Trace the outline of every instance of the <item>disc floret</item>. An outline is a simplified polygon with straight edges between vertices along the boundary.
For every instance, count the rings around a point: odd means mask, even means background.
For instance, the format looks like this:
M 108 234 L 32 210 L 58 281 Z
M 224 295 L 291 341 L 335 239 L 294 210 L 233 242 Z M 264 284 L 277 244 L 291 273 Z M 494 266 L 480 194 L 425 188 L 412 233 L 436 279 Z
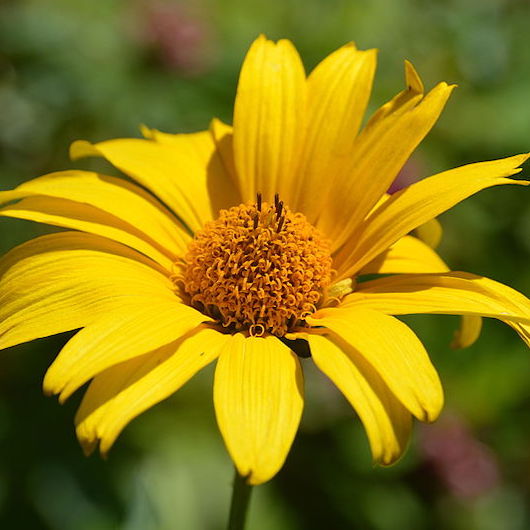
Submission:
M 244 204 L 221 211 L 218 219 L 205 225 L 189 246 L 184 273 L 184 287 L 192 305 L 217 320 L 225 327 L 239 331 L 248 330 L 249 334 L 259 336 L 269 333 L 280 336 L 304 324 L 304 319 L 316 310 L 323 293 L 330 283 L 332 262 L 329 243 L 318 230 L 309 223 L 303 214 L 293 212 L 276 196 L 273 205 L 263 201 L 258 193 L 257 202 Z

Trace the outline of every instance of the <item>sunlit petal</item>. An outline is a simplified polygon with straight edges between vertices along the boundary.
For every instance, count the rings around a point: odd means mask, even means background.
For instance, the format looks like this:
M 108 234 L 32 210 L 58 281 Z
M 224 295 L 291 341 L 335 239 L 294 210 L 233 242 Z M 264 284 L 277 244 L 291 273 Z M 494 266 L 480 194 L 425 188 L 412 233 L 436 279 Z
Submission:
M 163 202 L 193 231 L 197 231 L 208 221 L 216 217 L 220 208 L 230 206 L 236 196 L 229 177 L 226 173 L 215 149 L 215 145 L 209 131 L 199 133 L 162 136 L 163 142 L 155 134 L 156 140 L 128 139 L 110 140 L 94 144 L 84 141 L 74 142 L 71 147 L 71 155 L 73 159 L 91 156 L 102 156 L 119 169 L 150 191 Z
M 40 237 L 17 247 L 3 257 L 0 263 L 0 349 L 39 338 L 83 327 L 98 319 L 130 304 L 142 304 L 150 300 L 175 300 L 173 284 L 163 272 L 154 267 L 154 263 L 131 249 L 103 238 L 87 234 L 68 232 Z
M 307 83 L 307 133 L 304 141 L 300 164 L 297 170 L 296 191 L 292 207 L 304 213 L 311 222 L 315 222 L 324 204 L 326 196 L 335 184 L 335 178 L 354 155 L 356 136 L 361 124 L 371 91 L 376 64 L 376 50 L 361 51 L 356 49 L 354 44 L 350 43 L 337 50 L 322 61 L 310 74 Z
M 312 357 L 318 368 L 332 380 L 357 412 L 366 430 L 369 440 L 374 462 L 385 465 L 391 464 L 400 457 L 407 445 L 412 427 L 411 415 L 395 397 L 376 371 L 354 348 L 332 336 L 327 337 L 315 334 L 306 333 L 297 335 L 306 339 L 309 343 Z
M 142 253 L 156 261 L 170 271 L 176 257 L 150 239 L 137 229 L 118 219 L 92 206 L 63 199 L 58 199 L 50 197 L 34 196 L 0 208 L 0 216 L 24 219 L 66 228 L 82 231 L 104 237 L 130 247 Z
M 323 309 L 307 319 L 311 326 L 325 327 L 332 331 L 353 348 L 375 369 L 391 390 L 407 409 L 419 419 L 423 421 L 434 421 L 440 413 L 443 403 L 443 391 L 436 371 L 432 365 L 422 344 L 412 331 L 405 324 L 394 318 L 379 312 L 351 305 L 346 307 Z
M 234 111 L 234 125 L 233 140 L 235 164 L 239 181 L 239 188 L 244 201 L 255 200 L 257 192 L 263 193 L 264 200 L 271 201 L 277 192 L 290 205 L 292 201 L 295 171 L 304 135 L 305 103 L 306 82 L 304 68 L 297 51 L 289 40 L 281 40 L 275 43 L 261 35 L 252 45 L 246 56 L 240 75 Z
M 217 364 L 214 386 L 214 401 L 218 424 L 229 452 L 240 474 L 251 484 L 259 484 L 270 479 L 282 466 L 293 441 L 301 416 L 303 405 L 303 380 L 300 364 L 295 354 L 275 337 L 256 338 L 235 334 L 223 350 Z
M 359 284 L 355 292 L 345 298 L 343 302 L 343 307 L 361 307 L 396 315 L 423 313 L 478 315 L 530 324 L 530 300 L 513 289 L 490 279 L 464 272 L 449 272 L 437 274 L 406 274 L 379 279 Z
M 399 239 L 427 221 L 437 216 L 480 190 L 497 185 L 508 184 L 528 185 L 527 181 L 520 181 L 507 178 L 520 172 L 520 167 L 530 156 L 525 154 L 494 161 L 471 164 L 441 173 L 417 182 L 394 194 L 366 218 L 359 227 L 357 237 L 344 246 L 335 256 L 335 261 L 338 272 L 338 279 L 350 276 L 354 274 L 379 254 Z
M 85 395 L 76 416 L 77 435 L 86 452 L 90 453 L 100 440 L 100 449 L 103 454 L 107 452 L 126 425 L 141 413 L 173 394 L 199 371 L 215 359 L 229 336 L 207 328 L 200 328 L 175 343 L 171 343 L 155 351 L 136 357 L 113 366 L 96 375 Z
M 127 307 L 125 311 L 117 310 L 101 317 L 77 333 L 65 346 L 48 370 L 44 380 L 44 388 L 47 393 L 60 394 L 60 400 L 64 401 L 78 388 L 97 374 L 110 367 L 168 344 L 184 335 L 204 322 L 210 319 L 197 311 L 175 300 L 153 300 Z
M 337 249 L 357 232 L 358 226 L 389 187 L 411 154 L 437 121 L 454 87 L 442 82 L 424 97 L 420 79 L 408 62 L 406 72 L 407 89 L 379 111 L 361 132 L 355 144 L 354 157 L 344 166 L 340 175 L 336 180 L 337 184 L 329 195 L 326 205 L 318 222 L 319 227 L 333 240 L 334 249 Z
M 141 188 L 125 180 L 88 171 L 69 170 L 49 174 L 26 182 L 11 191 L 0 192 L 0 204 L 23 198 L 37 196 L 50 197 L 72 201 L 94 207 L 128 224 L 132 228 L 148 237 L 150 242 L 155 242 L 174 254 L 183 254 L 189 242 L 190 237 L 178 220 L 156 199 Z

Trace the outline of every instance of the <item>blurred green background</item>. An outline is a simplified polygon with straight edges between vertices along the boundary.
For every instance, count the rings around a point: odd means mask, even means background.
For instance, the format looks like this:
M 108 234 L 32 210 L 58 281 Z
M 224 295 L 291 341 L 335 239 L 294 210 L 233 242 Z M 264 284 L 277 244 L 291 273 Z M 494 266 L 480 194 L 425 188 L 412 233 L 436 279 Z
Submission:
M 402 60 L 406 58 L 414 63 L 429 88 L 442 79 L 459 85 L 440 122 L 409 163 L 402 179 L 416 179 L 460 164 L 528 151 L 530 143 L 530 3 L 526 0 L 405 1 L 381 0 L 291 0 L 277 1 L 219 0 L 150 2 L 137 0 L 2 0 L 0 6 L 0 190 L 47 172 L 74 167 L 67 157 L 68 143 L 79 138 L 95 141 L 115 137 L 137 136 L 141 122 L 169 132 L 203 130 L 213 115 L 230 121 L 239 68 L 246 49 L 258 33 L 293 39 L 309 70 L 330 51 L 353 39 L 360 48 L 378 47 L 381 54 L 371 110 L 403 88 Z M 410 321 L 430 351 L 444 383 L 448 402 L 442 419 L 433 426 L 417 426 L 412 446 L 401 462 L 389 469 L 373 469 L 363 428 L 343 398 L 307 362 L 307 402 L 303 423 L 285 466 L 273 481 L 255 490 L 248 529 L 399 529 L 516 530 L 530 528 L 530 379 L 528 350 L 515 334 L 497 322 L 486 322 L 481 339 L 468 350 L 453 351 L 448 347 L 458 320 L 451 317 L 414 317 Z M 223 529 L 229 504 L 232 467 L 216 428 L 211 400 L 212 370 L 208 370 L 167 401 L 136 419 L 120 438 L 107 461 L 82 456 L 72 424 L 80 392 L 63 407 L 40 393 L 43 374 L 67 337 L 62 335 L 3 351 L 0 362 L 0 527 L 14 529 L 101 530 Z M 440 252 L 453 268 L 490 276 L 530 295 L 530 195 L 528 190 L 505 187 L 486 190 L 440 218 L 446 231 Z M 26 222 L 1 220 L 0 251 L 50 229 Z M 77 167 L 100 167 L 86 161 Z

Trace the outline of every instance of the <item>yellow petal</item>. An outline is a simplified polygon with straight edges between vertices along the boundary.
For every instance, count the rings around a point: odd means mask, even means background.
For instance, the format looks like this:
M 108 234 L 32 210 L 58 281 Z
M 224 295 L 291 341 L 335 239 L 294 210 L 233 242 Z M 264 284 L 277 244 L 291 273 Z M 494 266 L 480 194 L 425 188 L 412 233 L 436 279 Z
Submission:
M 493 161 L 471 164 L 441 173 L 417 182 L 394 194 L 364 220 L 355 239 L 345 245 L 334 257 L 334 263 L 338 271 L 338 279 L 352 276 L 365 265 L 399 239 L 427 221 L 437 216 L 478 191 L 493 186 L 504 184 L 516 184 L 527 185 L 528 182 L 505 178 L 521 171 L 520 165 L 530 156 L 525 154 Z
M 414 107 L 422 100 L 424 93 L 424 86 L 422 81 L 412 64 L 407 59 L 404 62 L 405 85 L 405 89 L 399 93 L 389 101 L 383 105 L 373 114 L 364 128 L 364 132 L 367 133 L 372 130 L 376 130 L 376 127 L 380 127 L 384 120 L 391 116 L 395 118 L 404 114 Z
M 77 435 L 86 452 L 90 453 L 99 441 L 101 453 L 106 454 L 126 425 L 143 412 L 171 395 L 180 388 L 200 370 L 215 359 L 229 336 L 207 328 L 200 328 L 197 332 L 148 354 L 131 359 L 107 369 L 95 377 L 84 396 L 76 417 Z
M 469 315 L 463 315 L 461 318 L 461 325 L 455 334 L 450 346 L 455 349 L 466 348 L 472 345 L 479 338 L 482 328 L 482 318 L 477 316 Z
M 304 68 L 296 50 L 290 41 L 282 40 L 275 43 L 261 36 L 251 46 L 245 58 L 240 75 L 234 111 L 234 157 L 243 201 L 255 200 L 257 192 L 262 193 L 264 200 L 271 202 L 276 191 L 287 204 L 291 204 L 296 167 L 303 139 L 306 83 Z
M 413 236 L 404 236 L 393 245 L 385 252 L 379 256 L 360 271 L 360 274 L 375 274 L 420 273 L 449 272 L 449 268 L 432 248 Z M 472 345 L 479 337 L 482 325 L 481 317 L 468 315 L 464 315 L 461 320 L 461 325 L 452 343 L 453 348 L 463 348 Z
M 403 323 L 396 319 L 380 312 L 354 306 L 336 308 L 326 308 L 318 311 L 306 321 L 312 326 L 322 326 L 331 330 L 358 352 L 378 373 L 394 394 L 409 411 L 422 421 L 434 421 L 443 407 L 443 391 L 436 371 L 432 365 L 425 349 L 413 332 Z
M 384 465 L 388 465 L 396 461 L 406 448 L 410 436 L 411 426 L 411 415 L 393 395 L 376 371 L 354 349 L 332 337 L 326 337 L 315 334 L 297 334 L 308 341 L 313 359 L 319 369 L 331 379 L 357 412 L 367 432 L 374 462 Z
M 417 274 L 392 276 L 358 284 L 355 292 L 343 299 L 344 307 L 362 307 L 394 315 L 425 313 L 475 315 L 490 317 L 530 325 L 530 300 L 520 293 L 502 284 L 480 276 L 462 272 L 450 272 L 437 274 Z
M 184 135 L 166 135 L 176 137 L 171 141 L 157 141 L 137 139 L 117 139 L 93 144 L 83 141 L 74 142 L 71 147 L 71 158 L 76 159 L 87 156 L 102 156 L 119 169 L 148 189 L 168 206 L 194 232 L 198 230 L 208 221 L 216 217 L 219 208 L 232 205 L 223 203 L 233 188 L 215 150 L 215 145 L 210 133 L 206 132 Z
M 136 252 L 111 241 L 87 234 L 68 232 L 39 237 L 8 252 L 0 261 L 0 349 L 39 338 L 86 326 L 102 316 L 134 303 L 141 304 L 153 298 L 171 300 L 175 299 L 173 283 L 154 267 L 154 263 Z
M 504 321 L 509 325 L 515 330 L 526 344 L 530 347 L 530 325 L 526 324 L 522 324 L 517 322 Z
M 446 272 L 449 270 L 447 266 L 435 251 L 429 246 L 413 236 L 404 236 L 376 258 L 366 265 L 360 272 L 360 274 L 390 274 L 403 273 Z
M 104 315 L 80 331 L 66 344 L 48 370 L 44 380 L 45 393 L 60 394 L 60 401 L 64 402 L 78 388 L 97 374 L 110 367 L 156 349 L 178 339 L 205 321 L 212 320 L 194 309 L 180 303 L 176 300 L 155 299 L 129 306 L 125 311 L 117 311 Z
M 173 254 L 181 255 L 186 249 L 191 238 L 179 221 L 158 201 L 140 187 L 121 179 L 87 171 L 69 170 L 46 175 L 24 183 L 11 192 L 0 192 L 0 204 L 17 199 L 39 195 L 69 200 L 92 206 L 127 223 Z
M 444 275 L 401 275 L 359 284 L 357 291 L 344 299 L 343 303 L 347 306 L 352 304 L 395 315 L 423 313 L 456 314 L 463 314 L 462 327 L 453 340 L 452 347 L 456 348 L 469 346 L 477 339 L 481 328 L 481 322 L 476 315 L 486 316 L 499 319 L 512 327 L 530 347 L 530 302 L 525 296 L 502 284 L 486 278 L 462 272 L 452 272 Z
M 441 241 L 443 233 L 442 227 L 440 223 L 437 219 L 434 218 L 419 226 L 415 230 L 416 236 L 423 241 L 432 248 L 435 249 L 438 247 Z
M 187 134 L 173 134 L 165 133 L 155 130 L 149 130 L 149 137 L 159 143 L 168 145 L 180 152 L 185 152 L 194 158 L 199 167 L 206 167 L 208 174 L 206 184 L 211 206 L 212 215 L 215 219 L 220 209 L 228 208 L 241 203 L 240 193 L 237 189 L 237 182 L 233 168 L 233 154 L 232 158 L 232 168 L 229 164 L 228 151 L 232 149 L 232 127 L 225 124 L 218 120 L 213 120 L 209 131 Z
M 120 220 L 98 209 L 88 205 L 67 200 L 50 197 L 34 196 L 20 201 L 14 204 L 0 208 L 0 216 L 29 220 L 81 231 L 101 236 L 128 246 L 150 257 L 170 271 L 177 257 L 170 254 L 135 228 Z
M 299 361 L 295 354 L 275 337 L 259 338 L 235 334 L 222 352 L 216 368 L 214 387 L 214 402 L 218 424 L 228 450 L 240 474 L 251 484 L 260 484 L 272 478 L 283 465 L 297 430 L 303 407 L 303 379 Z
M 382 109 L 367 125 L 360 134 L 356 142 L 354 155 L 344 167 L 328 199 L 318 223 L 320 228 L 333 240 L 334 249 L 338 249 L 348 238 L 353 236 L 358 226 L 388 188 L 410 155 L 431 129 L 437 120 L 454 87 L 442 82 L 424 97 L 416 91 L 422 87 L 410 79 L 410 70 L 407 74 L 408 90 Z
M 434 218 L 417 227 L 414 231 L 414 234 L 432 248 L 436 249 L 441 241 L 443 234 L 443 230 L 439 221 L 435 218 Z M 374 206 L 368 215 L 369 216 L 385 202 L 391 198 L 392 194 L 385 193 Z
M 351 43 L 342 47 L 323 60 L 310 74 L 307 84 L 307 131 L 298 171 L 297 185 L 294 204 L 289 204 L 292 208 L 305 214 L 311 222 L 315 222 L 319 213 L 325 197 L 335 183 L 334 178 L 352 156 L 356 137 L 361 124 L 371 91 L 376 65 L 376 50 L 361 51 L 357 50 L 355 44 Z

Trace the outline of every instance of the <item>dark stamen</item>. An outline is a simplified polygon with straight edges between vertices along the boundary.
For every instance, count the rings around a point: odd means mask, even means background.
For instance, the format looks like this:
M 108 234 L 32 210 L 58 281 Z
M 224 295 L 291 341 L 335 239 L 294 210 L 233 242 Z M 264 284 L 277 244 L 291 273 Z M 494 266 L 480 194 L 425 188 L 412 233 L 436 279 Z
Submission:
M 280 217 L 281 217 L 283 209 L 283 205 L 284 205 L 283 201 L 280 201 L 277 206 L 276 211 L 278 219 Z
M 281 230 L 285 221 L 285 217 L 280 217 L 278 224 L 277 231 L 278 233 L 282 231 Z
M 253 223 L 253 228 L 256 229 L 258 225 L 259 219 L 259 213 L 257 212 L 256 211 L 254 216 Z
M 260 213 L 261 212 L 262 206 L 262 195 L 259 191 L 257 194 L 257 209 Z
M 274 199 L 275 208 L 277 211 L 279 200 L 279 195 L 280 194 L 276 193 Z

